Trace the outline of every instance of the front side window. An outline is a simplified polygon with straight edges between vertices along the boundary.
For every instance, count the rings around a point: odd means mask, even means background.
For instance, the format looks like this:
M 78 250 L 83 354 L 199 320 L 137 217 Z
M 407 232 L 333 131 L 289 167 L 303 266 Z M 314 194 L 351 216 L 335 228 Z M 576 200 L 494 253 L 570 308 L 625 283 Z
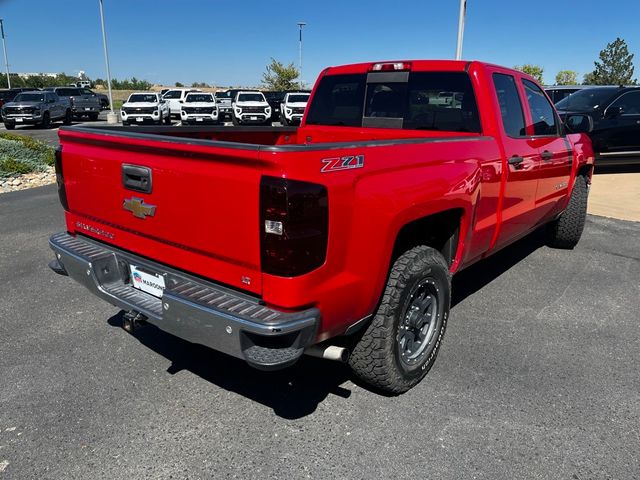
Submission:
M 543 92 L 538 86 L 529 80 L 522 79 L 525 90 L 533 124 L 534 135 L 540 135 L 545 136 L 558 134 L 558 127 L 555 112 L 552 106 Z
M 615 107 L 620 107 L 622 115 L 640 115 L 640 90 L 625 93 L 611 104 L 610 106 Z
M 510 75 L 498 73 L 493 73 L 493 81 L 501 113 L 504 129 L 507 135 L 514 138 L 525 136 L 526 134 L 524 115 L 520 98 L 515 81 L 514 77 Z

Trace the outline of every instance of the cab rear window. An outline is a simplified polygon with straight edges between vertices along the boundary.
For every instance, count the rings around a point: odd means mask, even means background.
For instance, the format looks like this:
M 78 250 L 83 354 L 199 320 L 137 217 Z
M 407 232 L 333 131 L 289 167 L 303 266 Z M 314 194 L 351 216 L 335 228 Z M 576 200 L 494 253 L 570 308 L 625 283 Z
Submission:
M 481 132 L 477 104 L 469 76 L 464 72 L 413 72 L 403 81 L 381 74 L 360 74 L 327 76 L 322 79 L 317 89 L 307 117 L 307 124 L 340 126 L 400 128 L 405 129 L 466 132 Z

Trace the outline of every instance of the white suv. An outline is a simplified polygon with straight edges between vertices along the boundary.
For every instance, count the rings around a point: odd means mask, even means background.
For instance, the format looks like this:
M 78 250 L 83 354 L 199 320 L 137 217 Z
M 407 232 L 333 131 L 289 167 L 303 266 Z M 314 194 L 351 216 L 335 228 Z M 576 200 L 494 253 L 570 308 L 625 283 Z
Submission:
M 148 92 L 132 93 L 128 99 L 121 107 L 121 116 L 123 125 L 148 123 L 147 122 L 155 123 L 159 125 L 163 123 L 171 124 L 171 119 L 168 105 L 159 94 Z
M 293 93 L 287 93 L 284 98 L 280 106 L 280 120 L 283 125 L 300 124 L 306 108 L 310 95 L 309 93 L 299 92 L 295 92 Z
M 239 91 L 236 95 L 232 102 L 232 120 L 234 125 L 247 124 L 270 124 L 271 108 L 263 93 L 258 91 Z
M 172 89 L 166 92 L 162 97 L 168 104 L 170 110 L 170 114 L 176 116 L 180 116 L 182 104 L 185 99 L 187 94 L 191 92 L 199 92 L 202 90 L 194 89 L 187 89 L 179 88 L 177 89 Z
M 203 123 L 218 123 L 219 113 L 213 93 L 195 92 L 189 92 L 181 105 L 181 121 L 183 125 Z

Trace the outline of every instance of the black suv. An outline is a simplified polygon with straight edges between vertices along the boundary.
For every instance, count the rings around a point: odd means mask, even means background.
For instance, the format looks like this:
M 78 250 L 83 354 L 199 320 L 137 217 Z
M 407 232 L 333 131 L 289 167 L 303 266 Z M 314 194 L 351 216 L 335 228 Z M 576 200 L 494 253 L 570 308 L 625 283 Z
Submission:
M 556 107 L 563 120 L 568 114 L 575 113 L 589 114 L 593 120 L 593 130 L 588 134 L 591 138 L 596 156 L 596 164 L 605 165 L 615 165 L 640 164 L 640 87 L 626 87 L 604 86 L 584 89 L 576 92 L 557 103 Z

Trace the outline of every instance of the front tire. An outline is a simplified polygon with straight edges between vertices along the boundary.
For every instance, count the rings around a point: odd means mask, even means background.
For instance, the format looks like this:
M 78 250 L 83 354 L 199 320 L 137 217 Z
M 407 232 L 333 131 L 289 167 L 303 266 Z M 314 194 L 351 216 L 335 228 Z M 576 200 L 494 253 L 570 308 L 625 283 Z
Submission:
M 280 119 L 282 126 L 288 126 L 289 124 L 289 123 L 284 115 L 282 115 Z
M 361 333 L 348 361 L 355 375 L 371 386 L 391 394 L 404 393 L 420 382 L 434 364 L 446 327 L 450 306 L 451 279 L 447 263 L 438 250 L 425 246 L 418 246 L 406 252 L 395 261 L 390 273 L 382 299 L 374 318 L 365 330 Z
M 88 115 L 88 116 L 91 121 L 97 121 L 99 117 L 99 114 L 97 113 L 92 113 Z
M 171 123 L 171 116 L 169 113 L 166 118 L 165 116 L 165 124 L 167 125 L 171 125 L 172 121 Z
M 550 223 L 547 227 L 547 243 L 550 247 L 565 249 L 573 249 L 578 243 L 583 232 L 586 219 L 588 195 L 587 177 L 579 174 L 576 178 L 567 208 L 558 219 Z
M 13 123 L 7 123 L 9 122 L 5 123 L 5 128 L 8 130 L 14 130 L 15 128 L 15 124 Z
M 47 129 L 51 127 L 51 121 L 49 112 L 44 112 L 42 121 L 41 126 L 42 128 Z
M 240 124 L 240 123 L 236 116 L 234 114 L 232 117 L 232 122 L 234 126 L 239 126 Z

